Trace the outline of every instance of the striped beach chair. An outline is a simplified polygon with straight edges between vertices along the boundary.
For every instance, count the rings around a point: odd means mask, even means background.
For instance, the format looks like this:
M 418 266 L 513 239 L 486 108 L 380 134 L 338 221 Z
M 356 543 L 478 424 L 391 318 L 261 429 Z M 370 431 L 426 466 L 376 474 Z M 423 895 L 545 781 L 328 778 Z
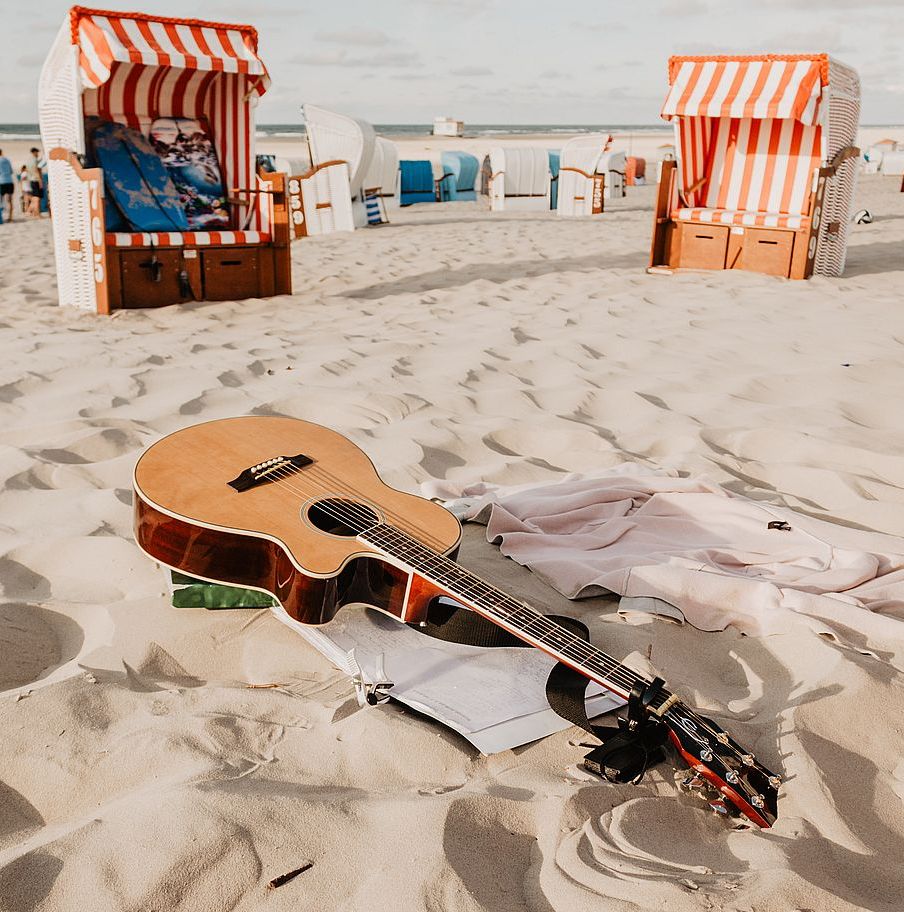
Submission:
M 675 125 L 676 162 L 664 161 L 656 208 L 651 256 L 651 271 L 667 272 L 676 268 L 715 269 L 737 268 L 794 278 L 807 278 L 814 273 L 835 276 L 842 274 L 859 151 L 854 145 L 859 120 L 860 90 L 857 72 L 825 55 L 672 57 L 669 66 L 670 89 L 661 116 Z
M 292 293 L 284 174 L 256 174 L 254 108 L 270 84 L 267 71 L 257 52 L 257 35 L 254 27 L 72 7 L 45 61 L 39 84 L 40 130 L 49 161 L 48 182 L 53 204 L 53 229 L 60 304 L 107 314 L 119 308 L 160 306 L 194 299 L 229 300 Z M 95 120 L 117 122 L 146 135 L 154 119 L 162 117 L 198 119 L 206 124 L 219 162 L 230 209 L 228 229 L 212 231 L 125 232 L 107 224 L 104 202 L 104 170 L 85 166 L 87 125 Z

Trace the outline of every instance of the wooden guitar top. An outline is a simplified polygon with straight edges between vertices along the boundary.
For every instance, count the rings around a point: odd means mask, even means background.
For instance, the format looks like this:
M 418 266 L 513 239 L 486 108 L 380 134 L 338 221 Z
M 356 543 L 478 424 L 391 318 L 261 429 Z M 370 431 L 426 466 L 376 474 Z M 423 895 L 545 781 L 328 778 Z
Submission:
M 328 534 L 311 523 L 310 505 L 332 497 L 369 505 L 380 520 L 393 523 L 438 552 L 445 553 L 456 546 L 462 533 L 458 520 L 438 504 L 386 486 L 364 452 L 341 434 L 318 425 L 293 418 L 250 416 L 208 422 L 177 431 L 150 447 L 135 466 L 135 490 L 148 504 L 172 516 L 206 527 L 240 532 L 273 540 L 283 544 L 298 567 L 313 576 L 332 576 L 354 555 L 373 553 L 374 549 L 352 537 Z M 228 483 L 245 470 L 275 457 L 300 455 L 311 457 L 313 463 L 284 478 L 237 493 Z

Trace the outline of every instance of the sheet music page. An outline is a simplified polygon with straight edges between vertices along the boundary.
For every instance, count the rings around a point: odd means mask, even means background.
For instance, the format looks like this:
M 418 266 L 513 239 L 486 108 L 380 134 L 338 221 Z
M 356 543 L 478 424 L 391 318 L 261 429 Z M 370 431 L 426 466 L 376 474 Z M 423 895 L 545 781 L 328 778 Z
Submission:
M 569 723 L 551 711 L 545 696 L 545 683 L 555 661 L 538 649 L 510 647 L 483 648 L 442 641 L 427 636 L 376 610 L 353 606 L 341 612 L 328 624 L 313 628 L 296 623 L 280 609 L 275 609 L 278 617 L 294 629 L 345 673 L 354 674 L 348 655 L 354 649 L 354 658 L 367 681 L 377 680 L 379 659 L 382 655 L 384 673 L 393 684 L 390 696 L 460 732 L 484 753 L 492 753 L 524 744 L 569 727 Z M 594 683 L 588 686 L 588 712 L 592 717 L 625 705 L 623 700 Z

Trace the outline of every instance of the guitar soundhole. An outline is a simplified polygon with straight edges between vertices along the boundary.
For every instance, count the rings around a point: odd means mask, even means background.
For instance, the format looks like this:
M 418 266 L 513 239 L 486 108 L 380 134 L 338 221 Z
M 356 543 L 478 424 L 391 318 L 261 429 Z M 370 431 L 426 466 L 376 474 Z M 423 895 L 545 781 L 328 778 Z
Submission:
M 307 510 L 307 518 L 315 528 L 328 534 L 343 537 L 354 537 L 364 530 L 380 522 L 380 518 L 374 510 L 362 503 L 339 498 L 328 498 L 311 504 Z

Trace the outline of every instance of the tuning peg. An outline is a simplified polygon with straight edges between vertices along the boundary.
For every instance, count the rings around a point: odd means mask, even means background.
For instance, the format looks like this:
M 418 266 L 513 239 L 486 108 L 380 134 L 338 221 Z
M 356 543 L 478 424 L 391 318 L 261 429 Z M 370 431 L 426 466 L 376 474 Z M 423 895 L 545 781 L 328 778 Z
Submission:
M 726 775 L 726 781 L 733 785 L 738 784 L 740 780 L 739 774 L 734 770 L 729 770 Z
M 741 756 L 742 763 L 747 766 L 753 766 L 756 762 L 753 754 L 748 753 Z
M 781 786 L 782 782 L 781 778 L 777 775 L 769 776 L 769 783 L 772 788 L 777 790 Z
M 750 804 L 754 807 L 758 809 L 762 809 L 765 805 L 765 801 L 764 796 L 758 794 L 751 797 Z
M 681 783 L 681 787 L 689 791 L 702 789 L 708 787 L 708 784 L 704 778 L 695 774 L 686 777 Z
M 701 761 L 706 762 L 712 761 L 713 757 L 713 753 L 708 747 L 704 747 L 700 752 L 700 757 Z

